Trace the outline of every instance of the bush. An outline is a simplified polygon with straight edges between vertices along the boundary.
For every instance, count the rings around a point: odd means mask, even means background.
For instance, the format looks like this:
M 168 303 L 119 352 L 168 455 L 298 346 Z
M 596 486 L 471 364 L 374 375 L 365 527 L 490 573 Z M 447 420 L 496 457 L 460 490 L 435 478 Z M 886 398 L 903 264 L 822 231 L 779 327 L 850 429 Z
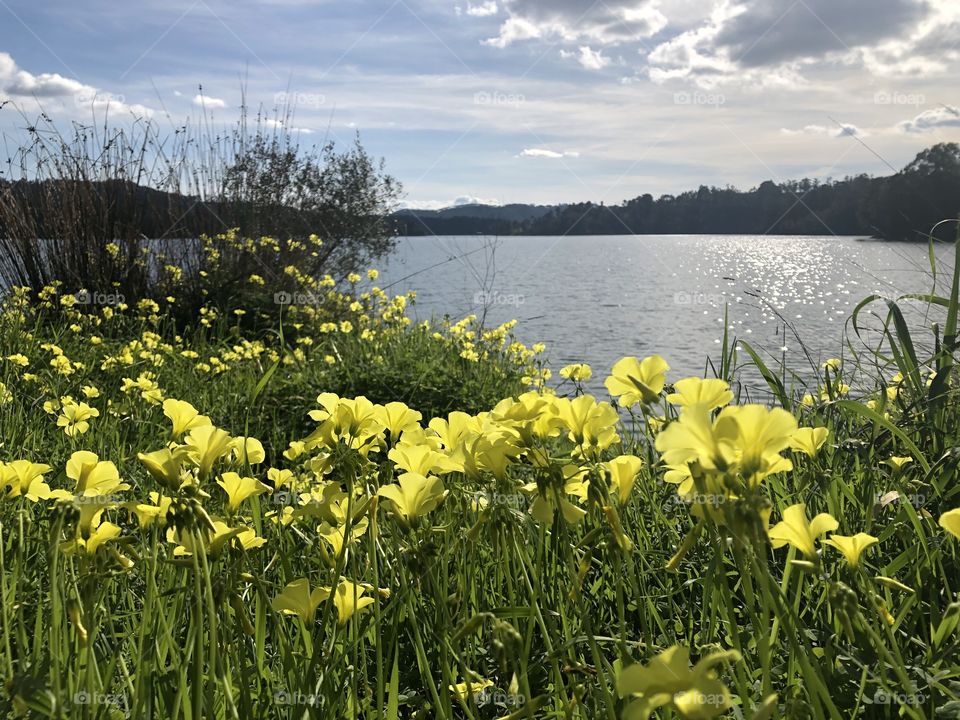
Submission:
M 0 285 L 29 287 L 36 292 L 55 282 L 63 292 L 89 291 L 138 299 L 163 297 L 168 268 L 180 272 L 181 307 L 187 316 L 209 302 L 224 308 L 236 300 L 239 289 L 253 273 L 265 277 L 274 293 L 297 287 L 283 269 L 293 266 L 306 276 L 330 275 L 339 280 L 389 251 L 393 240 L 385 219 L 399 198 L 400 185 L 356 142 L 343 152 L 328 144 L 320 148 L 303 148 L 285 129 L 292 118 L 289 112 L 281 120 L 260 118 L 250 127 L 245 111 L 230 133 L 216 134 L 205 125 L 193 133 L 185 127 L 167 136 L 153 120 L 137 119 L 124 128 L 76 126 L 71 135 L 62 135 L 46 117 L 28 126 L 28 139 L 8 163 L 8 178 L 0 186 Z M 214 237 L 217 275 L 204 278 L 197 273 L 211 270 L 210 242 L 204 236 Z M 283 242 L 255 240 L 268 235 L 281 238 Z M 245 238 L 240 246 L 231 241 L 238 237 Z

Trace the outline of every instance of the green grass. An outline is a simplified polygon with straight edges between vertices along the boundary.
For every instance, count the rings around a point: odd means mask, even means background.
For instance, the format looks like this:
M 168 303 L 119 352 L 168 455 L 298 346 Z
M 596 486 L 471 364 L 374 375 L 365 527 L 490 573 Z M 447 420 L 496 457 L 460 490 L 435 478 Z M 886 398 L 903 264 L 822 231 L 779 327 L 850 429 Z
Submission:
M 425 328 L 405 324 L 386 302 L 353 312 L 336 303 L 338 317 L 286 308 L 267 334 L 253 335 L 229 315 L 185 331 L 148 306 L 115 315 L 62 309 L 57 298 L 21 305 L 9 298 L 0 323 L 0 357 L 21 353 L 31 360 L 27 369 L 0 360 L 0 377 L 11 396 L 0 409 L 0 461 L 47 463 L 50 488 L 74 488 L 64 469 L 73 451 L 88 450 L 116 464 L 129 489 L 112 493 L 103 515 L 121 532 L 94 554 L 64 552 L 64 542 L 77 536 L 83 503 L 8 497 L 0 502 L 0 662 L 7 687 L 1 701 L 9 713 L 36 717 L 291 718 L 620 718 L 630 703 L 617 692 L 617 674 L 679 644 L 696 660 L 719 650 L 740 653 L 715 667 L 735 706 L 716 715 L 747 718 L 954 717 L 960 707 L 960 559 L 957 542 L 936 521 L 960 502 L 956 363 L 957 277 L 948 296 L 924 298 L 945 313 L 926 357 L 895 303 L 880 306 L 889 321 L 882 346 L 841 349 L 847 362 L 825 376 L 824 397 L 804 403 L 757 354 L 728 338 L 719 373 L 733 379 L 743 350 L 802 426 L 827 427 L 830 437 L 814 458 L 784 450 L 794 470 L 772 475 L 723 509 L 725 524 L 707 523 L 700 529 L 660 466 L 653 422 L 617 424 L 618 440 L 583 458 L 570 438 L 523 434 L 550 412 L 481 415 L 469 442 L 490 441 L 489 453 L 473 443 L 459 450 L 480 463 L 443 474 L 445 498 L 414 522 L 402 522 L 378 489 L 396 482 L 392 434 L 357 449 L 368 430 L 346 423 L 295 460 L 282 457 L 289 443 L 353 415 L 308 419 L 322 392 L 407 403 L 427 421 L 459 410 L 475 415 L 524 390 L 521 375 L 537 377 L 533 354 L 497 337 L 470 337 L 470 327 Z M 187 401 L 232 435 L 259 437 L 267 455 L 263 463 L 234 462 L 233 470 L 273 486 L 267 467 L 292 469 L 300 492 L 327 489 L 327 502 L 309 505 L 286 527 L 273 520 L 292 500 L 286 489 L 249 498 L 231 515 L 216 478 L 231 468 L 224 457 L 209 475 L 179 489 L 163 488 L 136 457 L 175 440 L 162 408 L 142 396 L 153 387 L 165 397 Z M 815 562 L 800 563 L 796 549 L 772 549 L 758 519 L 799 502 L 838 519 L 840 534 L 868 533 L 880 539 L 854 568 L 823 542 Z M 316 587 L 336 587 L 343 577 L 365 585 L 373 603 L 343 623 L 333 598 L 319 602 L 313 621 L 276 613 L 273 599 L 300 577 Z M 43 406 L 68 394 L 81 401 L 83 385 L 95 385 L 101 396 L 87 401 L 100 411 L 87 432 L 69 438 Z M 147 502 L 150 491 L 173 498 L 165 522 L 202 549 L 177 556 L 164 527 L 140 528 L 127 502 Z M 208 516 L 253 529 L 266 543 L 248 551 L 231 541 L 220 554 L 202 551 Z M 645 460 L 626 503 L 612 500 L 604 462 L 623 453 Z M 580 522 L 538 522 L 529 511 L 536 500 L 567 500 L 586 513 Z M 677 422 L 677 408 L 663 399 L 670 387 L 637 414 Z M 339 552 L 317 534 L 324 521 L 357 538 Z M 583 499 L 562 492 L 572 463 L 591 481 Z M 506 433 L 523 453 L 497 466 L 496 449 Z M 42 344 L 56 343 L 76 371 L 65 377 L 49 364 L 56 352 Z M 492 681 L 483 694 L 458 697 L 449 685 Z M 320 331 L 323 323 L 353 318 L 350 333 Z M 851 379 L 867 373 L 885 380 L 874 387 L 858 387 Z M 893 456 L 913 457 L 900 471 L 885 464 Z M 372 336 L 361 339 L 359 315 L 368 315 Z M 676 703 L 659 711 L 661 717 L 683 717 Z M 221 357 L 223 373 L 197 367 Z M 665 569 L 680 548 L 685 552 L 673 573 Z M 121 389 L 148 371 L 143 388 Z M 876 577 L 894 578 L 911 590 L 899 590 Z M 338 510 L 329 500 L 333 491 L 343 492 Z

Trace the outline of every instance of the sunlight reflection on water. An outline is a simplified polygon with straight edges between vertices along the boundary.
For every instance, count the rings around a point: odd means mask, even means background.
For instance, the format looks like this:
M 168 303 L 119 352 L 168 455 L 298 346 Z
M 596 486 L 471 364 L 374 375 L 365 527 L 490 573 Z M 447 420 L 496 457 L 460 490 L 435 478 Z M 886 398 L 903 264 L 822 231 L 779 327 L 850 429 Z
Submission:
M 413 313 L 418 320 L 448 314 L 454 319 L 486 310 L 488 327 L 516 317 L 520 322 L 515 334 L 525 343 L 546 342 L 549 366 L 555 371 L 569 362 L 589 362 L 595 369 L 591 390 L 604 396 L 602 381 L 614 361 L 625 355 L 662 354 L 672 366 L 671 378 L 704 372 L 708 355 L 718 362 L 724 329 L 724 307 L 729 307 L 728 331 L 808 377 L 809 364 L 790 326 L 794 327 L 815 362 L 840 354 L 847 319 L 858 302 L 872 293 L 892 298 L 905 294 L 930 292 L 932 284 L 926 244 L 865 242 L 851 237 L 688 236 L 509 237 L 496 239 L 473 236 L 402 238 L 384 266 L 382 282 L 394 292 L 410 289 L 419 293 Z M 944 245 L 937 248 L 939 285 L 946 282 L 953 248 Z M 923 321 L 921 308 L 911 310 L 912 319 Z M 759 377 L 750 373 L 744 377 L 752 387 Z

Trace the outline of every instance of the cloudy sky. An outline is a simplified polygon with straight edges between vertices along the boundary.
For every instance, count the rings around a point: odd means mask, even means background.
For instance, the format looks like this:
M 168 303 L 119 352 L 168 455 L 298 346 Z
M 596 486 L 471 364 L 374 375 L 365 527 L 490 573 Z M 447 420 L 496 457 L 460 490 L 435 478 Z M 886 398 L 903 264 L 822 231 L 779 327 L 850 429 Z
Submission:
M 955 0 L 285 0 L 134 0 L 126 4 L 103 0 L 0 0 L 0 104 L 0 129 L 9 148 L 42 109 L 61 126 L 108 112 L 117 124 L 145 114 L 171 127 L 189 120 L 228 124 L 235 117 L 244 85 L 250 105 L 270 111 L 287 99 L 297 105 L 293 126 L 305 142 L 349 141 L 355 132 L 404 184 L 409 205 L 435 207 L 476 199 L 489 202 L 618 201 L 648 192 L 656 196 L 708 184 L 750 187 L 764 180 L 890 172 L 936 141 L 960 141 L 960 3 Z

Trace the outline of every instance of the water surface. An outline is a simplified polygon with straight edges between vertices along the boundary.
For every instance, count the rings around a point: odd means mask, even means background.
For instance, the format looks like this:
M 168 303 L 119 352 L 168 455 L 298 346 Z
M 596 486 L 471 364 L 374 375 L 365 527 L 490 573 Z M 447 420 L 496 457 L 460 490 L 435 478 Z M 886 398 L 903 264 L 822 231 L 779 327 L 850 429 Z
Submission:
M 598 376 L 590 389 L 603 394 L 602 381 L 613 362 L 625 355 L 662 354 L 672 366 L 671 377 L 703 373 L 708 355 L 718 359 L 724 331 L 724 308 L 729 310 L 728 332 L 762 349 L 768 355 L 809 376 L 809 363 L 793 332 L 794 328 L 817 362 L 840 354 L 846 320 L 859 301 L 872 293 L 893 298 L 909 293 L 929 292 L 932 280 L 926 244 L 876 242 L 852 237 L 704 236 L 452 237 L 403 237 L 383 267 L 382 282 L 395 292 L 405 288 L 418 292 L 412 315 L 420 319 L 448 315 L 455 320 L 472 313 L 484 316 L 489 326 L 514 318 L 520 320 L 516 333 L 525 343 L 545 342 L 550 366 L 555 371 L 569 362 L 589 362 Z M 952 259 L 952 246 L 941 245 L 936 249 L 944 282 Z M 922 308 L 912 309 L 912 320 L 923 322 Z

